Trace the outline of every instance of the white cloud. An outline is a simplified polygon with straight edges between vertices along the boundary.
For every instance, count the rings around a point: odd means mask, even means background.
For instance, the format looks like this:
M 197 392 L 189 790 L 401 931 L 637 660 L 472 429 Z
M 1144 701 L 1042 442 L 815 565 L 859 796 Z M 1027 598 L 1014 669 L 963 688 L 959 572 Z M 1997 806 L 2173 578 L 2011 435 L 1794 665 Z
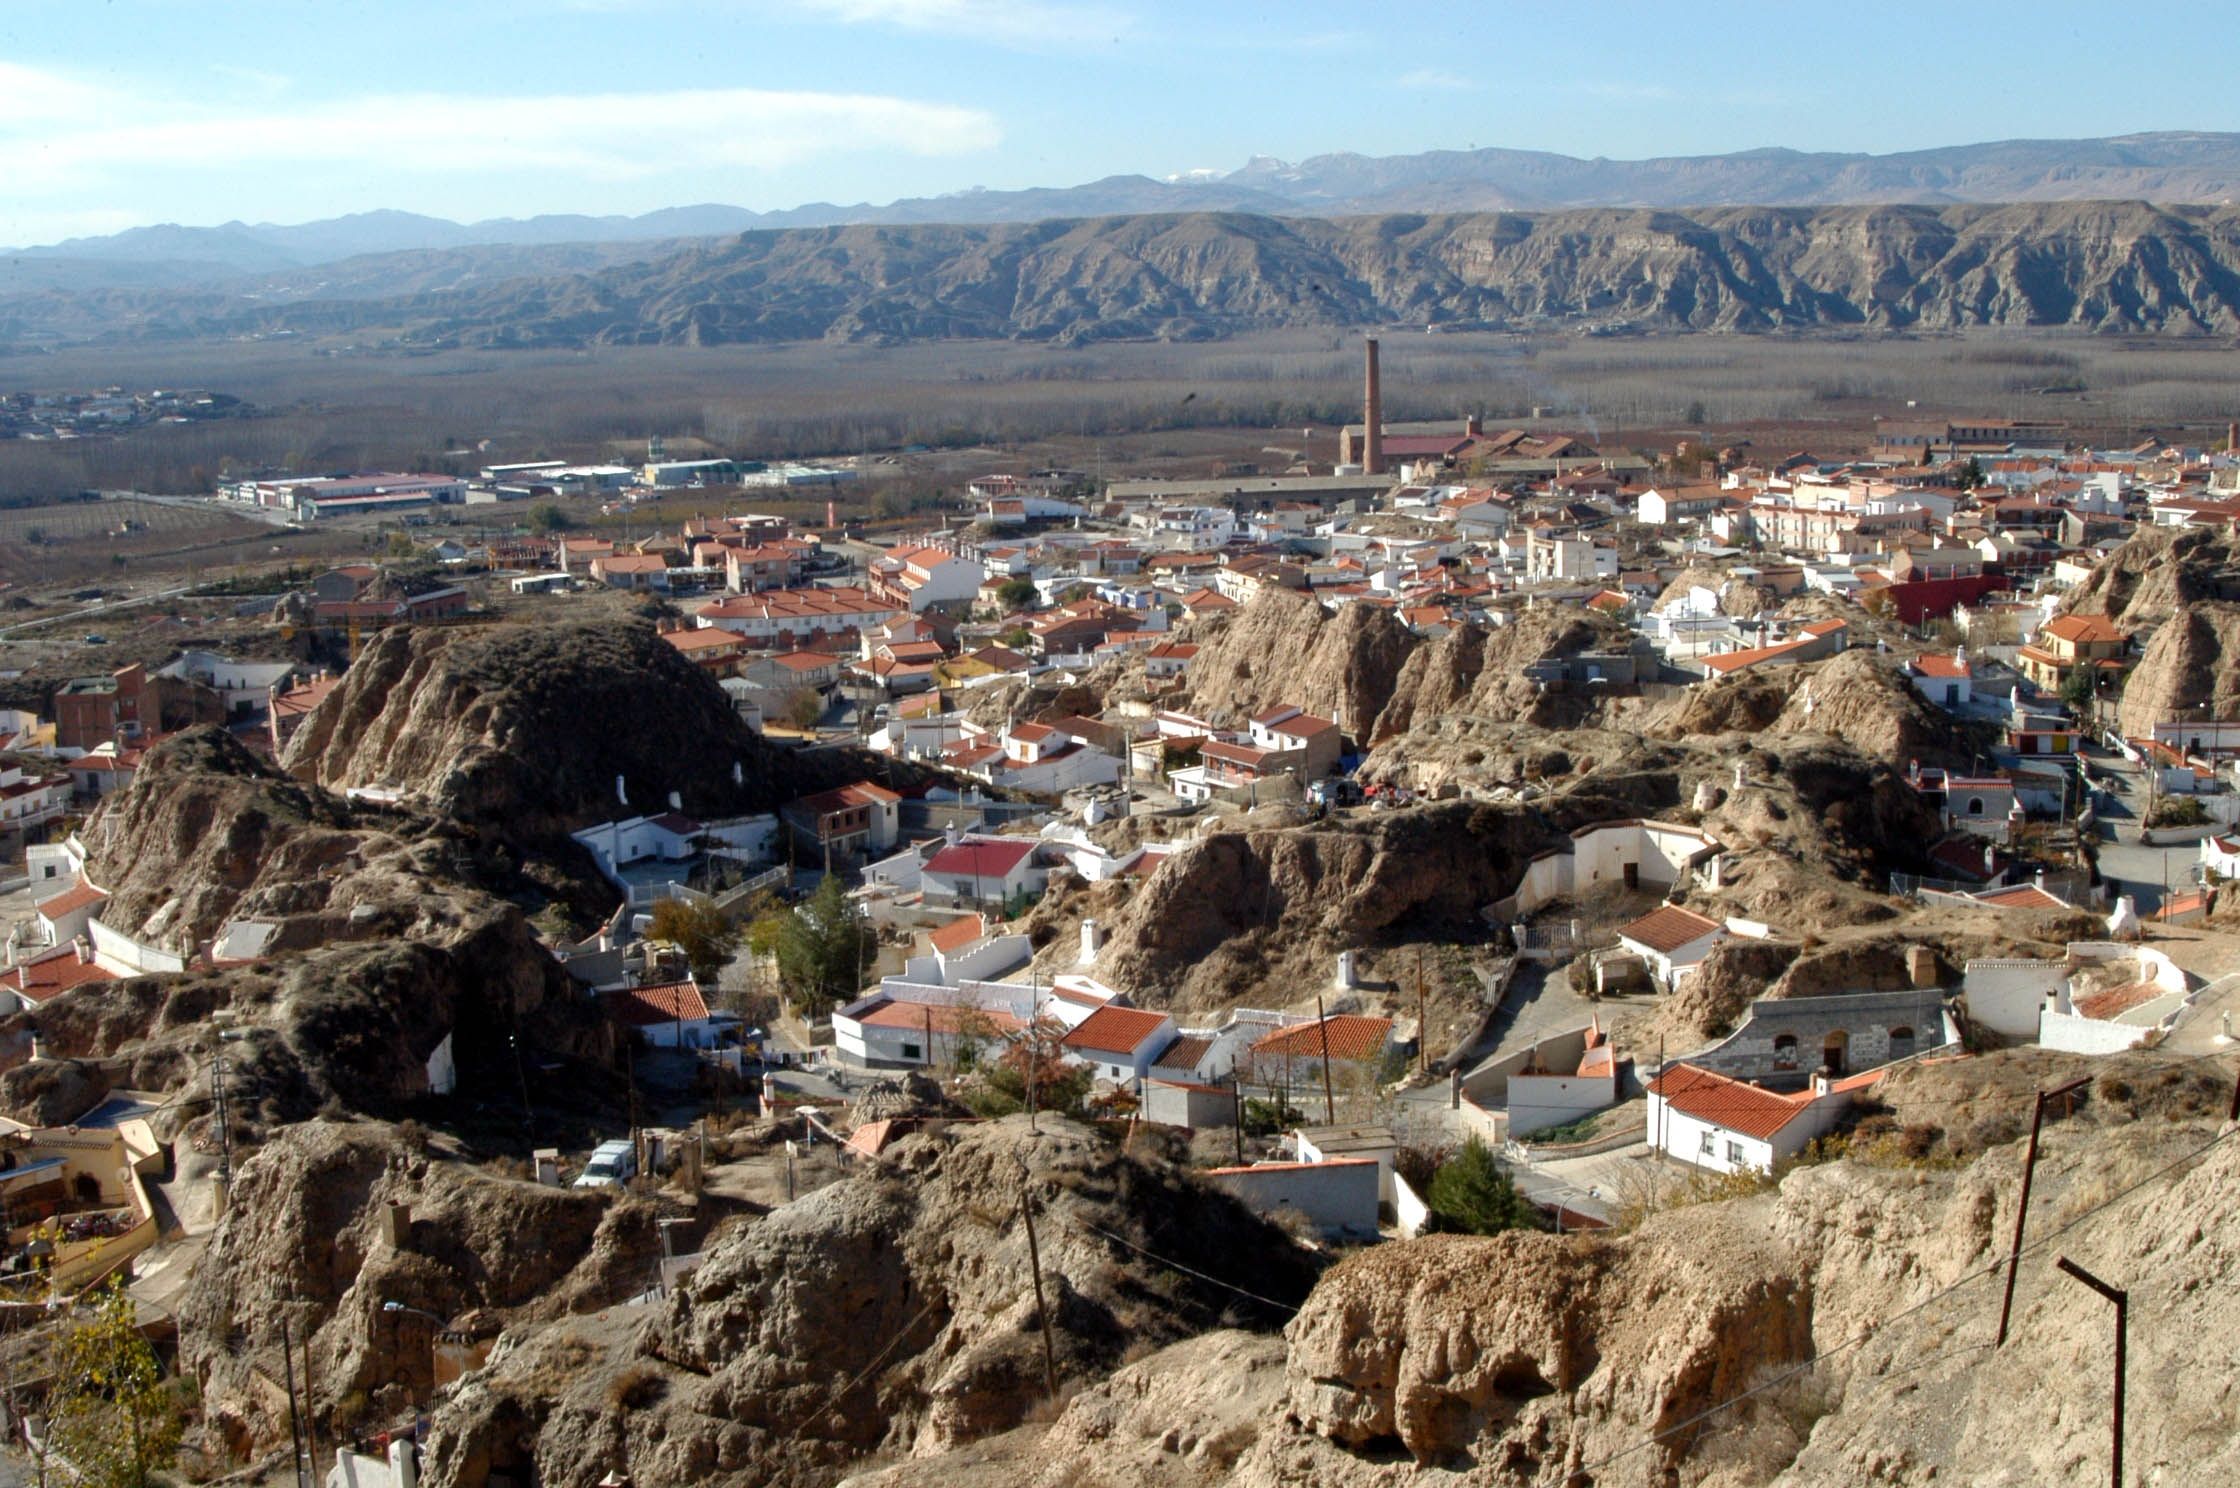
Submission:
M 1132 30 L 1132 18 L 1119 10 L 1098 4 L 1048 3 L 1044 0 L 793 0 L 796 6 L 846 23 L 892 27 L 899 30 L 946 35 L 1010 45 L 1071 45 L 1107 42 Z
M 1478 85 L 1473 79 L 1452 71 L 1434 68 L 1419 68 L 1403 74 L 1396 80 L 1401 88 L 1420 91 L 1468 91 L 1476 89 Z
M 0 64 L 0 143 L 10 158 L 10 190 L 19 209 L 27 193 L 144 177 L 146 172 L 218 172 L 269 165 L 435 174 L 558 171 L 607 182 L 692 170 L 773 170 L 836 154 L 886 151 L 925 157 L 960 155 L 991 148 L 1002 139 L 997 119 L 982 109 L 877 95 L 746 89 L 498 97 L 464 94 L 389 94 L 282 108 L 269 101 L 170 102 Z M 57 107 L 24 107 L 23 98 L 56 100 Z

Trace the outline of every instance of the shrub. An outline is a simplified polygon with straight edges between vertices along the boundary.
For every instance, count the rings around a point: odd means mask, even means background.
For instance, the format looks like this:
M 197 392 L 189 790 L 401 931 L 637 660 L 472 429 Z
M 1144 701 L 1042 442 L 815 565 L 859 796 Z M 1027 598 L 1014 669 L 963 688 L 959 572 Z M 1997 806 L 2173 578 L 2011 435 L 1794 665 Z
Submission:
M 609 1382 L 606 1392 L 607 1403 L 616 1410 L 636 1410 L 648 1408 L 662 1399 L 666 1392 L 666 1381 L 656 1369 L 644 1364 L 637 1364 L 625 1368 Z
M 1432 1212 L 1431 1228 L 1437 1232 L 1489 1235 L 1511 1230 L 1536 1230 L 1543 1227 L 1539 1212 L 1518 1192 L 1508 1174 L 1501 1169 L 1483 1140 L 1473 1136 L 1451 1160 L 1441 1166 L 1433 1178 L 1425 1200 Z

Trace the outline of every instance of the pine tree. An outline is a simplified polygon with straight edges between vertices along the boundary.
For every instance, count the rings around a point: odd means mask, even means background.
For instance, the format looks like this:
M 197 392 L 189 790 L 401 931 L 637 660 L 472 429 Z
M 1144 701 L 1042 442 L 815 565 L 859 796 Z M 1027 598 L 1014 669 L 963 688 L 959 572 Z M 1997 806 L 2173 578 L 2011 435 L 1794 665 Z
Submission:
M 1481 1139 L 1472 1137 L 1454 1157 L 1440 1167 L 1433 1178 L 1426 1200 L 1433 1214 L 1433 1227 L 1437 1232 L 1488 1235 L 1510 1230 L 1543 1228 L 1538 1211 L 1518 1191 Z

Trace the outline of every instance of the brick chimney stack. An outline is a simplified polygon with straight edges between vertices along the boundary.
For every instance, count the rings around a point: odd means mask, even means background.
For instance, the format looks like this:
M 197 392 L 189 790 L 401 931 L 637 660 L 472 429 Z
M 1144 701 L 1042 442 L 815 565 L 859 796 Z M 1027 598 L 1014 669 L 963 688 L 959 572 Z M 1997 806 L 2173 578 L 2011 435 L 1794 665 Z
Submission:
M 1384 473 L 1381 389 L 1378 340 L 1372 337 L 1365 340 L 1365 395 L 1362 469 L 1364 474 L 1377 475 Z

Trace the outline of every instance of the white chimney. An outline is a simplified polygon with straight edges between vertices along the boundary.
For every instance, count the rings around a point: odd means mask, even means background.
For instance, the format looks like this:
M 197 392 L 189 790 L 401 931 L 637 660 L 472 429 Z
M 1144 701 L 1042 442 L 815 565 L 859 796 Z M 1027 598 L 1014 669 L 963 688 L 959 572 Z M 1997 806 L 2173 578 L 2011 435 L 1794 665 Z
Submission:
M 1830 1072 L 1823 1066 L 1813 1074 L 1811 1082 L 1812 1093 L 1817 1098 L 1831 1094 L 1833 1081 Z
M 1733 777 L 1733 786 L 1735 790 L 1739 791 L 1745 788 L 1745 773 L 1744 764 L 1738 761 L 1734 766 Z
M 1352 990 L 1358 986 L 1355 957 L 1356 953 L 1350 949 L 1338 953 L 1334 985 L 1338 990 Z
M 671 810 L 681 812 L 681 792 L 671 791 L 667 798 Z
M 615 779 L 615 791 L 619 802 L 625 806 L 629 804 L 624 776 L 618 773 Z
M 1103 942 L 1102 928 L 1094 918 L 1086 918 L 1081 922 L 1079 964 L 1086 965 L 1092 962 L 1100 950 Z

